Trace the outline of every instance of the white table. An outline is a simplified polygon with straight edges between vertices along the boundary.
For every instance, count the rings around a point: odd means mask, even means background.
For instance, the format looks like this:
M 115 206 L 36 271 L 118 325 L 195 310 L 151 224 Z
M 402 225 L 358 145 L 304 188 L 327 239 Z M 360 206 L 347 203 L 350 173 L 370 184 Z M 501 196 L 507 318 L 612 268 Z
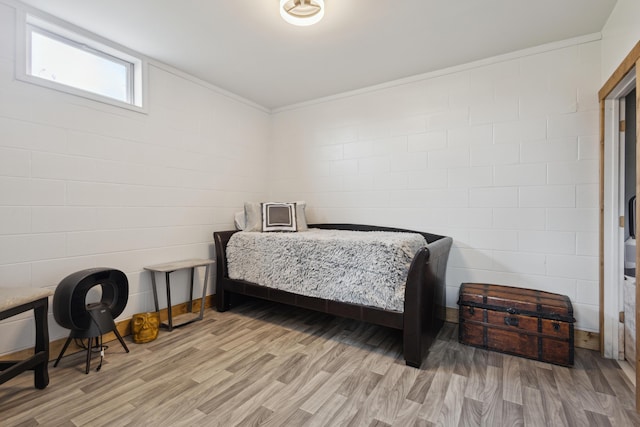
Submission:
M 206 293 L 211 266 L 215 265 L 216 261 L 211 259 L 189 259 L 178 261 L 170 262 L 144 267 L 144 269 L 151 272 L 155 309 L 159 313 L 159 307 L 157 294 L 156 273 L 165 273 L 165 277 L 167 298 L 168 321 L 167 325 L 163 323 L 160 325 L 165 327 L 170 331 L 175 327 L 182 326 L 203 319 Z M 194 276 L 196 267 L 205 267 L 201 300 L 200 311 L 198 315 L 176 325 L 173 324 L 170 282 L 170 274 L 177 270 L 190 269 L 190 298 L 187 304 L 188 313 L 192 313 L 193 306 L 192 302 L 193 298 Z

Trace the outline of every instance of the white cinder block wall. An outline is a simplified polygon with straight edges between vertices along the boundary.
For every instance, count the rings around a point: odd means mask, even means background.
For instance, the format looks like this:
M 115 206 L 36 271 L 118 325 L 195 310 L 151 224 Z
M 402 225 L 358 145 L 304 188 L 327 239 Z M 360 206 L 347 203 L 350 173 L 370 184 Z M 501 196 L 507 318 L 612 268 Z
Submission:
M 602 45 L 602 77 L 604 82 L 610 76 L 632 49 L 640 40 L 640 26 L 637 19 L 640 14 L 640 3 L 636 0 L 617 0 L 616 5 L 602 31 L 603 42 Z
M 349 222 L 402 227 L 452 236 L 454 240 L 447 277 L 447 306 L 456 307 L 459 284 L 468 281 L 487 282 L 539 289 L 568 295 L 573 302 L 578 329 L 598 331 L 598 102 L 596 94 L 601 84 L 600 41 L 585 38 L 542 47 L 372 89 L 287 109 L 274 114 L 274 141 L 271 195 L 273 199 L 307 200 L 310 222 Z
M 152 63 L 149 68 L 149 114 L 142 114 L 75 97 L 14 80 L 15 9 L 0 2 L 0 286 L 41 287 L 54 288 L 66 275 L 82 269 L 103 266 L 120 269 L 128 275 L 130 291 L 128 304 L 121 318 L 153 309 L 150 276 L 142 266 L 173 260 L 195 257 L 213 257 L 212 231 L 231 228 L 233 213 L 242 207 L 243 201 L 261 199 L 266 193 L 264 158 L 270 133 L 270 116 L 264 110 L 237 100 L 160 64 Z M 4 320 L 0 325 L 0 354 L 34 346 L 32 314 Z M 174 273 L 174 303 L 186 300 L 186 290 L 181 293 L 179 283 L 187 283 L 187 274 Z M 59 327 L 50 314 L 51 340 L 66 337 L 69 331 Z M 162 307 L 166 303 L 163 286 L 160 293 Z
M 597 155 L 598 118 L 596 92 L 640 37 L 633 19 L 639 12 L 637 0 L 619 0 L 602 33 L 602 41 L 567 42 L 476 63 L 337 98 L 268 114 L 157 63 L 150 67 L 149 115 L 133 113 L 14 81 L 15 17 L 13 8 L 0 0 L 0 286 L 53 287 L 66 275 L 83 268 L 109 266 L 126 271 L 132 291 L 124 317 L 153 308 L 149 276 L 141 270 L 144 265 L 177 258 L 212 256 L 211 231 L 231 227 L 231 214 L 250 198 L 308 199 L 310 221 L 345 221 L 408 227 L 451 235 L 455 240 L 448 275 L 448 305 L 454 308 L 459 283 L 472 280 L 519 285 L 565 293 L 573 299 L 579 329 L 597 331 Z M 33 327 L 29 315 L 0 322 L 0 354 L 33 346 Z M 269 143 L 273 149 L 273 167 L 268 174 L 263 161 Z M 50 318 L 51 339 L 68 335 Z

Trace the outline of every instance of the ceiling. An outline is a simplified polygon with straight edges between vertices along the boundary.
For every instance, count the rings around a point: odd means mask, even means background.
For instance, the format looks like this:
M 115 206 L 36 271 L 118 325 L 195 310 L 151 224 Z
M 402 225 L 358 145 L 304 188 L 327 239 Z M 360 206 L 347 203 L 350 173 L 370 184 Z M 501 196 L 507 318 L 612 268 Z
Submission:
M 353 90 L 564 39 L 600 32 L 617 0 L 325 0 L 326 14 L 322 22 L 310 27 L 298 27 L 285 23 L 279 14 L 277 0 L 23 0 L 28 4 L 250 100 L 268 109 L 272 109 Z

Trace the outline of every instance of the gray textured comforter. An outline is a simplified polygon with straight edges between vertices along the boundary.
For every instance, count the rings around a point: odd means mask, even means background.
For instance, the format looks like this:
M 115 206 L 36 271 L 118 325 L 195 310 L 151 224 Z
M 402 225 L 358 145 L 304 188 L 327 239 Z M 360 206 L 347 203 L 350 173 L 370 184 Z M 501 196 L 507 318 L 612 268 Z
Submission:
M 285 233 L 237 232 L 231 238 L 227 246 L 227 260 L 230 279 L 242 280 L 302 295 L 377 307 L 382 309 L 403 312 L 405 284 L 410 264 L 416 252 L 427 244 L 424 237 L 418 233 L 374 232 L 310 229 L 304 232 Z

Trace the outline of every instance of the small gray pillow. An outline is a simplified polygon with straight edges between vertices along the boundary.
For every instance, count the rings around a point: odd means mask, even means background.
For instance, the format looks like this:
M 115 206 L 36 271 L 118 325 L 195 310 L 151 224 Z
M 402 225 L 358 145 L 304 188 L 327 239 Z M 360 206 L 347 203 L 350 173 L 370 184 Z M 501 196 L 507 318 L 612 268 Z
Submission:
M 244 202 L 244 217 L 245 223 L 244 231 L 256 231 L 260 232 L 263 231 L 262 226 L 262 212 L 261 203 L 251 202 Z M 306 218 L 306 201 L 296 201 L 296 213 L 297 231 L 304 231 L 308 230 L 308 226 Z
M 289 231 L 293 232 L 297 231 L 296 210 L 296 203 L 288 203 L 270 202 L 261 204 L 262 210 L 262 232 L 277 231 Z

